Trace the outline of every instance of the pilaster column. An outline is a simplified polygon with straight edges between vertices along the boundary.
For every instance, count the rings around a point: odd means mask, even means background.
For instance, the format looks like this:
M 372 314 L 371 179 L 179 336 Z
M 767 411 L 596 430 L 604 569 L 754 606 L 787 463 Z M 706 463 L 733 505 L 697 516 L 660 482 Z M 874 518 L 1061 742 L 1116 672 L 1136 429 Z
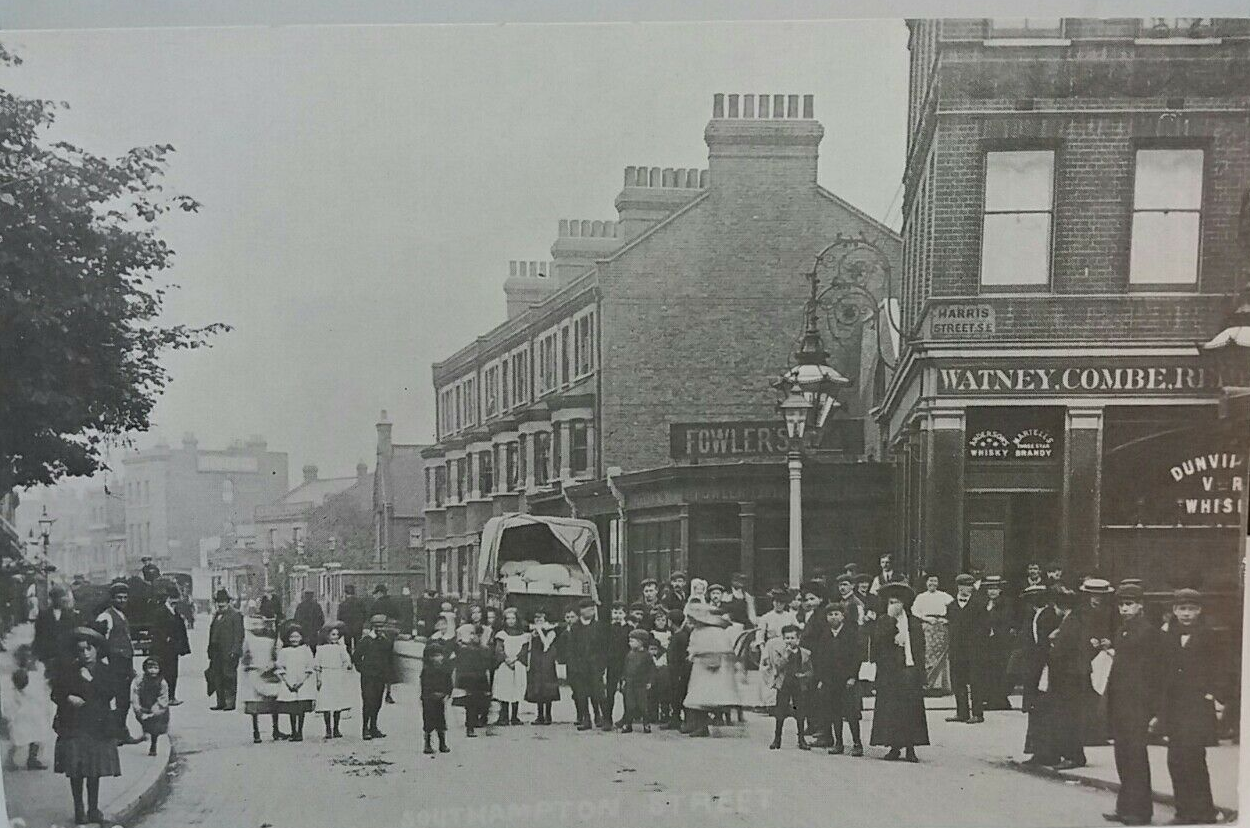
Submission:
M 592 480 L 598 477 L 596 446 L 596 427 L 594 419 L 592 418 L 585 421 L 585 425 L 587 445 L 587 474 Z
M 756 506 L 755 502 L 739 502 L 741 549 L 740 554 L 740 570 L 746 575 L 748 592 L 753 592 L 755 585 L 755 526 Z
M 554 424 L 553 439 L 559 439 L 561 447 L 560 455 L 561 459 L 561 466 L 559 470 L 559 480 L 566 481 L 572 477 L 571 466 L 571 430 L 570 423 L 565 421 Z
M 524 459 L 526 470 L 525 479 L 521 481 L 523 490 L 527 492 L 536 491 L 535 448 L 536 434 L 532 432 L 522 434 L 525 438 Z
M 923 495 L 926 507 L 923 513 L 927 523 L 922 544 L 924 569 L 939 575 L 947 583 L 964 568 L 965 436 L 965 411 L 961 407 L 931 410 L 923 423 L 922 444 L 927 472 L 923 480 Z
M 1104 412 L 1102 408 L 1071 408 L 1067 409 L 1064 454 L 1064 486 L 1062 508 L 1062 533 L 1066 572 L 1088 572 L 1097 568 L 1099 561 L 1101 465 Z

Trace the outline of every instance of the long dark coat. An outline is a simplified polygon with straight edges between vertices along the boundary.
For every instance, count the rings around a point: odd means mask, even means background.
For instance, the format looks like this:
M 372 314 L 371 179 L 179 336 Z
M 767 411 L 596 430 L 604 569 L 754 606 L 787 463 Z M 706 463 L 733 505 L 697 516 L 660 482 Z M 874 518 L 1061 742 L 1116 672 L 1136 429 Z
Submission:
M 34 638 L 32 644 L 32 652 L 48 669 L 50 676 L 63 664 L 71 659 L 72 631 L 83 624 L 80 614 L 75 609 L 62 609 L 60 619 L 55 619 L 52 608 L 45 608 L 39 612 L 34 623 Z
M 1160 709 L 1160 681 L 1159 670 L 1162 641 L 1162 633 L 1141 616 L 1121 625 L 1113 638 L 1114 656 L 1105 693 L 1107 701 L 1109 723 L 1113 740 L 1129 742 L 1145 740 L 1149 721 Z
M 870 744 L 894 747 L 903 747 L 929 744 L 926 715 L 924 707 L 925 663 L 925 646 L 922 625 L 918 619 L 908 619 L 908 625 L 913 665 L 906 666 L 904 649 L 894 641 L 898 631 L 898 621 L 886 613 L 877 619 L 872 646 L 874 660 L 877 665 L 876 687 L 877 691 Z
M 347 635 L 353 639 L 358 639 L 362 635 L 366 620 L 367 608 L 364 599 L 356 595 L 348 595 L 340 602 L 337 609 L 337 620 L 345 624 Z M 429 630 L 432 631 L 432 624 Z
M 1213 702 L 1205 697 L 1209 695 L 1227 704 L 1229 695 L 1219 678 L 1221 655 L 1218 643 L 1209 629 L 1201 624 L 1195 625 L 1187 644 L 1182 648 L 1180 634 L 1182 628 L 1174 623 L 1170 631 L 1162 635 L 1161 657 L 1162 665 L 1162 708 L 1159 712 L 1162 732 L 1168 736 L 1169 744 L 1178 747 L 1206 747 L 1218 744 L 1217 719 Z
M 151 651 L 153 656 L 162 661 L 187 655 L 191 652 L 185 619 L 175 611 L 171 611 L 162 605 L 154 615 L 151 630 L 152 636 Z
M 315 650 L 319 632 L 325 624 L 325 617 L 323 609 L 315 599 L 309 598 L 300 601 L 294 610 L 293 619 L 302 628 L 304 641 L 311 649 Z
M 1083 638 L 1083 630 L 1079 618 L 1072 613 L 1050 634 L 1047 657 L 1048 689 L 1039 695 L 1026 737 L 1025 752 L 1048 757 L 1076 758 L 1083 744 L 1083 707 L 1086 691 L 1090 689 L 1090 646 Z
M 960 608 L 957 600 L 951 602 L 946 609 L 946 617 L 949 623 L 948 629 L 950 638 L 950 660 L 953 665 L 967 666 L 980 665 L 987 660 L 990 623 L 990 616 L 985 607 L 985 598 L 974 594 L 964 608 Z
M 232 661 L 236 662 L 242 657 L 244 634 L 243 616 L 233 607 L 229 606 L 222 612 L 214 614 L 209 630 L 208 651 L 210 662 L 219 661 L 223 663 Z
M 528 646 L 528 657 L 525 698 L 527 702 L 535 703 L 554 702 L 560 699 L 559 681 L 556 669 L 557 648 L 560 638 L 559 633 L 545 651 L 540 635 L 536 632 L 532 632 Z

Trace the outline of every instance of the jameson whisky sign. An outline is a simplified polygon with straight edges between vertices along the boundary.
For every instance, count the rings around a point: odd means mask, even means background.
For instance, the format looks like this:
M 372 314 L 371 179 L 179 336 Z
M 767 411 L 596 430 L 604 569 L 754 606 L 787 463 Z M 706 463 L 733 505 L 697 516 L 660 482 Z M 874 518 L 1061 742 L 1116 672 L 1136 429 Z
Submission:
M 1135 394 L 1146 395 L 1176 395 L 1213 393 L 1219 389 L 1219 376 L 1193 359 L 1173 362 L 1162 361 L 1102 363 L 1049 361 L 1032 364 L 1013 364 L 1005 367 L 955 366 L 936 368 L 936 395 L 943 396 L 987 395 L 1001 396 L 1085 395 L 1090 396 Z

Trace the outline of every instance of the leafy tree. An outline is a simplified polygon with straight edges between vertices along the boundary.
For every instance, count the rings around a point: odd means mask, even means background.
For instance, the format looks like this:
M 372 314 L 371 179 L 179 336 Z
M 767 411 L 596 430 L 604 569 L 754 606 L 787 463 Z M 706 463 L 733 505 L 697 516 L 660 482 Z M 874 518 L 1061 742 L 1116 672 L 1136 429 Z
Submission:
M 158 218 L 174 209 L 194 213 L 200 205 L 187 195 L 166 195 L 161 182 L 172 146 L 135 147 L 117 159 L 102 158 L 64 141 L 50 141 L 46 134 L 65 104 L 22 97 L 0 88 L 0 390 L 0 492 L 94 473 L 105 466 L 101 453 L 107 442 L 148 428 L 151 410 L 170 377 L 158 358 L 165 350 L 199 348 L 214 334 L 230 329 L 222 323 L 198 328 L 158 323 L 168 285 L 158 285 L 155 276 L 172 265 L 173 251 L 155 232 Z M 0 66 L 16 67 L 22 61 L 0 46 Z
M 305 563 L 316 565 L 330 561 L 338 561 L 346 569 L 370 568 L 376 564 L 374 515 L 371 502 L 364 502 L 354 488 L 330 496 L 309 515 Z

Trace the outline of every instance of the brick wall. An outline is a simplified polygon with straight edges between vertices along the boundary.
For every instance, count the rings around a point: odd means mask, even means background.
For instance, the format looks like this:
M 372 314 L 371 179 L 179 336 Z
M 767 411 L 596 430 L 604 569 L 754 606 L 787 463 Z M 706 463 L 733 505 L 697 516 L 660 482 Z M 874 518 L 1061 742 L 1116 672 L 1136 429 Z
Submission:
M 602 374 L 601 421 L 605 466 L 618 465 L 628 471 L 669 464 L 668 422 L 678 420 L 774 418 L 776 398 L 770 384 L 790 362 L 794 341 L 801 331 L 806 282 L 802 278 L 819 250 L 841 233 L 882 237 L 881 229 L 820 193 L 813 184 L 797 187 L 785 177 L 754 176 L 752 188 L 727 186 L 715 176 L 706 198 L 601 269 L 602 312 L 601 333 Z M 831 364 L 858 381 L 859 352 L 858 342 L 835 346 Z M 894 268 L 900 268 L 898 242 L 884 238 L 886 248 L 894 250 Z

